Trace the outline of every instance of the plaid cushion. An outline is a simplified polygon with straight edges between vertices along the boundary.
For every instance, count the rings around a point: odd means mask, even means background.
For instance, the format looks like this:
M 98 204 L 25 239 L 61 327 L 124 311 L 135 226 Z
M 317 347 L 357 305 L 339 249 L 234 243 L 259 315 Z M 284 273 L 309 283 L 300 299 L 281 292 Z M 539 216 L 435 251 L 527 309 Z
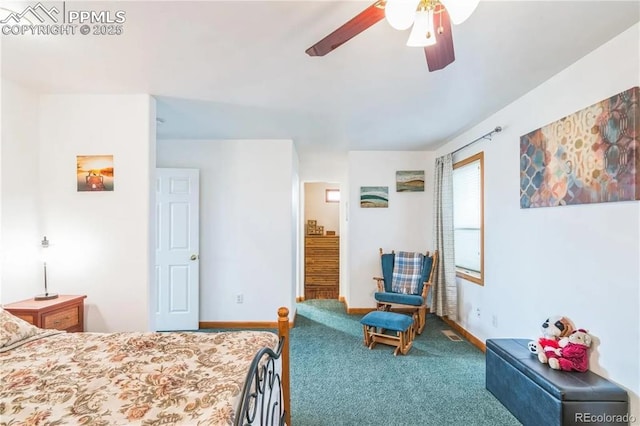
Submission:
M 397 293 L 410 294 L 417 294 L 420 285 L 424 255 L 420 253 L 404 252 L 400 251 L 395 256 L 395 260 L 392 278 L 392 291 Z

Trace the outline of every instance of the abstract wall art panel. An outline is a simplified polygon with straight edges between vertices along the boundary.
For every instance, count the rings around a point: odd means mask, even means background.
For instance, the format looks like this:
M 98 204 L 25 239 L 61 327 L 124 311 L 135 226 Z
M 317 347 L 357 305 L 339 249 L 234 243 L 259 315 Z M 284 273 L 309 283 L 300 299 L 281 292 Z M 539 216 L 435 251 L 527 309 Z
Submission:
M 113 155 L 79 155 L 77 158 L 77 191 L 114 191 L 114 176 Z
M 414 170 L 412 171 L 396 171 L 396 192 L 424 192 L 425 174 L 424 170 Z
M 520 137 L 520 208 L 548 207 L 577 204 L 640 200 L 640 174 L 637 169 L 640 164 L 640 87 L 634 87 Z
M 368 187 L 360 187 L 360 206 L 363 208 L 388 208 L 388 187 L 376 186 L 370 186 Z

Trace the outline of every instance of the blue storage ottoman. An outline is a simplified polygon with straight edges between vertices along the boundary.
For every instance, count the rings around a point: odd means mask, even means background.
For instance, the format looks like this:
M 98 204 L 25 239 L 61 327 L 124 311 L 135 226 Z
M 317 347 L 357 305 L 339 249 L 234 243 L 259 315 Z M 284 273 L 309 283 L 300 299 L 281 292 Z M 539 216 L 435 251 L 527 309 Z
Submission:
M 591 371 L 583 372 L 568 372 L 551 369 L 547 364 L 540 363 L 537 357 L 529 352 L 527 345 L 530 340 L 502 338 L 504 339 L 487 339 L 486 344 L 486 388 L 524 425 L 562 426 L 592 424 L 603 425 L 628 425 L 630 417 L 628 395 L 624 389 Z

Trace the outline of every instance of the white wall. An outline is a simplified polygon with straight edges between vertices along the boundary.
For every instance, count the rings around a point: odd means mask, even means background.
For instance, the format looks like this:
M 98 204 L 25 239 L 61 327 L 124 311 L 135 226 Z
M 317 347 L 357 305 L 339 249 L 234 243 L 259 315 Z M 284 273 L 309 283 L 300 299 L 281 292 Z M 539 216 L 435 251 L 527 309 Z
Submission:
M 200 168 L 200 321 L 275 321 L 277 308 L 284 305 L 292 311 L 295 295 L 292 274 L 297 275 L 294 231 L 296 224 L 291 221 L 298 218 L 293 205 L 298 206 L 291 189 L 296 176 L 295 152 L 291 140 L 158 140 L 157 167 Z M 236 304 L 236 295 L 242 293 L 244 304 Z
M 2 267 L 0 290 L 2 304 L 25 299 L 44 292 L 43 266 L 40 260 L 40 242 L 43 237 L 40 229 L 39 208 L 39 180 L 40 172 L 38 154 L 38 98 L 37 94 L 11 81 L 2 80 L 2 148 L 1 179 L 2 219 L 0 223 L 2 251 L 1 261 Z
M 433 249 L 432 229 L 433 155 L 428 152 L 353 151 L 348 153 L 349 181 L 348 215 L 349 229 L 349 279 L 346 297 L 349 308 L 365 308 L 375 306 L 373 297 L 376 287 L 372 277 L 381 275 L 379 248 L 387 252 L 393 250 L 416 251 L 423 252 Z M 360 186 L 389 186 L 389 208 L 360 208 Z M 425 192 L 396 192 L 396 172 L 400 170 L 425 170 Z
M 591 369 L 613 380 L 629 390 L 632 400 L 632 414 L 639 419 L 640 364 L 640 202 L 624 202 L 578 205 L 551 208 L 519 209 L 519 137 L 527 133 L 640 83 L 640 25 L 635 26 L 582 59 L 485 121 L 438 150 L 438 155 L 451 151 L 498 125 L 506 129 L 490 142 L 482 142 L 466 149 L 455 157 L 459 160 L 483 149 L 485 156 L 485 287 L 464 281 L 459 282 L 459 316 L 461 325 L 479 338 L 523 336 L 534 338 L 538 336 L 541 322 L 549 315 L 562 314 L 571 318 L 578 327 L 587 328 L 597 339 L 591 351 Z M 476 308 L 482 309 L 480 319 L 472 314 Z M 495 315 L 497 327 L 491 325 Z
M 147 95 L 44 95 L 40 97 L 39 118 L 39 160 L 42 233 L 47 235 L 51 242 L 50 254 L 54 258 L 48 263 L 51 291 L 67 294 L 86 294 L 86 330 L 91 331 L 140 331 L 149 329 L 148 296 L 151 275 L 149 249 L 150 186 L 153 167 L 149 157 L 154 153 L 155 137 L 155 101 Z M 114 192 L 77 192 L 76 177 L 76 156 L 105 154 L 114 156 Z

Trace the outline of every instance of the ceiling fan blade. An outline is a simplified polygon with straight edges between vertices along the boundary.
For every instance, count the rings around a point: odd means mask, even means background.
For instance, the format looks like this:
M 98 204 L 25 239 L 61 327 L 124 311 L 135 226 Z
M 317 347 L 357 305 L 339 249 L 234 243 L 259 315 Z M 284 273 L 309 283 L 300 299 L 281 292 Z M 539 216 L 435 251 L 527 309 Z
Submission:
M 370 27 L 384 18 L 384 0 L 378 0 L 373 4 L 340 27 L 309 48 L 305 52 L 310 56 L 323 56 L 335 49 Z
M 436 30 L 436 44 L 424 48 L 425 53 L 428 66 L 430 72 L 436 71 L 444 68 L 453 62 L 455 59 L 451 26 L 449 15 L 445 8 L 440 5 L 435 11 L 434 22 L 436 29 L 441 26 L 443 30 L 441 34 Z

